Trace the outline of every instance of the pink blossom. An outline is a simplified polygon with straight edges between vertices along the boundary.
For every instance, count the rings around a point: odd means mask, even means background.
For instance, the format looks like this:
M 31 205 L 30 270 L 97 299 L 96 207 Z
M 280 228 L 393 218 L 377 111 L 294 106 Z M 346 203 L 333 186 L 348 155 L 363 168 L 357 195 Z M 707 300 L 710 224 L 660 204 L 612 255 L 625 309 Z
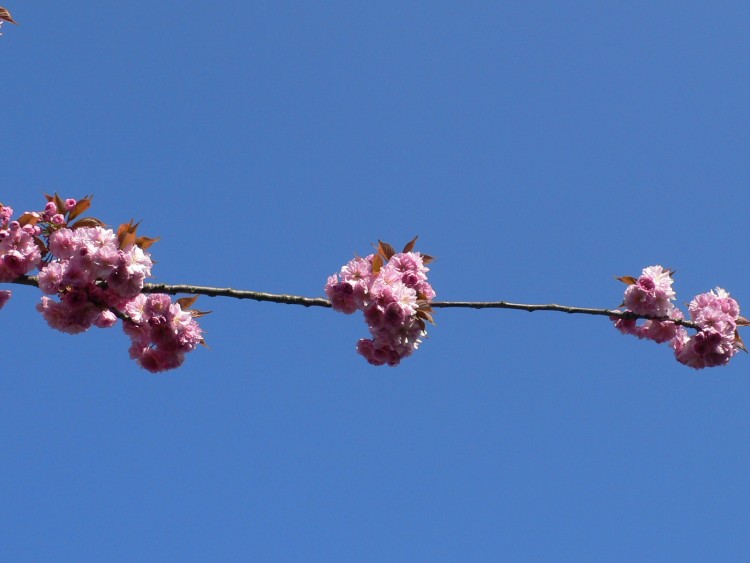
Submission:
M 4 235 L 0 239 L 0 282 L 8 282 L 12 281 L 36 268 L 41 260 L 41 253 L 31 234 L 21 228 L 17 221 L 11 221 L 8 230 L 3 230 Z
M 688 308 L 692 320 L 701 327 L 700 331 L 690 338 L 683 329 L 675 338 L 672 343 L 677 360 L 684 364 L 697 369 L 725 365 L 741 349 L 736 337 L 737 323 L 739 316 L 739 305 L 726 291 L 718 287 L 714 290 L 697 296 L 690 303 Z
M 326 294 L 330 300 L 334 310 L 347 314 L 351 314 L 360 309 L 364 303 L 365 291 L 361 286 L 350 281 L 339 281 L 337 275 L 329 276 L 325 289 Z
M 630 310 L 639 315 L 661 316 L 667 316 L 672 308 L 671 300 L 675 299 L 675 293 L 672 289 L 673 282 L 670 271 L 664 270 L 661 266 L 657 265 L 645 268 L 635 284 L 629 285 L 625 292 L 624 305 Z
M 53 328 L 69 334 L 76 334 L 88 330 L 93 324 L 101 312 L 99 308 L 88 302 L 78 305 L 71 305 L 70 303 L 54 301 L 48 297 L 43 296 L 40 303 L 37 305 L 37 309 L 43 316 L 49 325 Z
M 151 294 L 146 297 L 141 293 L 123 308 L 130 320 L 122 324 L 124 329 L 132 341 L 129 354 L 145 369 L 154 373 L 175 368 L 182 364 L 186 353 L 192 351 L 203 341 L 201 329 L 190 312 L 182 310 L 178 303 L 172 303 L 170 297 L 164 294 Z
M 688 339 L 686 332 L 673 341 L 676 359 L 681 363 L 697 369 L 726 365 L 732 357 L 737 353 L 738 349 L 734 340 L 712 329 L 704 329 Z
M 2 309 L 11 297 L 12 296 L 12 292 L 8 290 L 0 290 L 0 309 Z
M 73 255 L 78 245 L 78 240 L 74 235 L 74 231 L 67 228 L 62 228 L 51 234 L 49 238 L 49 250 L 57 259 L 70 259 Z
M 0 227 L 7 228 L 9 221 L 13 214 L 13 209 L 8 206 L 0 206 Z
M 329 277 L 325 286 L 325 290 L 334 310 L 350 314 L 357 310 L 362 310 L 372 338 L 359 340 L 356 350 L 372 365 L 396 365 L 416 349 L 425 335 L 423 318 L 419 318 L 420 303 L 433 298 L 435 294 L 427 279 L 423 257 L 417 252 L 395 253 L 376 273 L 372 271 L 375 255 L 370 255 L 365 258 L 356 258 L 343 267 L 339 273 Z
M 109 310 L 105 310 L 100 312 L 99 316 L 95 319 L 94 324 L 99 328 L 110 328 L 116 324 L 117 318 L 113 312 Z
M 44 293 L 50 295 L 56 294 L 62 289 L 61 285 L 66 273 L 68 262 L 55 261 L 48 264 L 42 269 L 38 275 L 39 288 Z

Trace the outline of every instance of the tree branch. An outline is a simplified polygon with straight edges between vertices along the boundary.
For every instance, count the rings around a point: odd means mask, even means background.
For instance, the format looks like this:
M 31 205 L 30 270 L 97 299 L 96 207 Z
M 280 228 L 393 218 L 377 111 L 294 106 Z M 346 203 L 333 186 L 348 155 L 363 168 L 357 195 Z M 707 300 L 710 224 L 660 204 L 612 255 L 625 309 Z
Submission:
M 529 312 L 540 311 L 552 311 L 573 314 L 581 314 L 619 318 L 624 319 L 640 319 L 666 321 L 697 330 L 701 330 L 696 324 L 688 320 L 671 319 L 667 317 L 653 317 L 645 315 L 638 315 L 629 311 L 568 306 L 555 304 L 523 304 L 504 301 L 477 302 L 459 301 L 434 301 L 429 303 L 432 308 L 505 309 L 523 310 Z M 238 299 L 246 299 L 310 307 L 314 306 L 318 307 L 331 308 L 331 302 L 324 298 L 314 298 L 284 294 L 277 294 L 247 290 L 211 287 L 182 284 L 173 285 L 150 283 L 145 283 L 143 289 L 143 293 L 162 293 L 171 295 L 186 294 L 194 294 L 212 297 L 226 297 Z M 23 276 L 10 283 L 39 287 L 36 276 Z

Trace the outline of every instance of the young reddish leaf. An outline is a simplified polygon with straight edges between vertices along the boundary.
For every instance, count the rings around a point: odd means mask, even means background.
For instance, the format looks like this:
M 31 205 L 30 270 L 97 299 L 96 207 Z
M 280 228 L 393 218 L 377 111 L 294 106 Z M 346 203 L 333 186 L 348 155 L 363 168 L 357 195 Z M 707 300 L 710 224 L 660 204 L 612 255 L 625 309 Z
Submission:
M 429 322 L 434 325 L 436 324 L 430 312 L 424 311 L 418 311 L 417 313 L 417 317 L 420 318 L 427 320 Z
M 736 321 L 737 326 L 750 326 L 750 321 L 747 319 L 741 316 L 739 316 Z
M 739 348 L 747 353 L 748 351 L 744 344 L 744 343 L 741 338 L 738 330 L 735 330 L 735 339 L 737 343 Z
M 372 273 L 374 274 L 378 274 L 383 264 L 383 259 L 382 257 L 379 253 L 374 256 L 372 263 Z
M 87 217 L 81 219 L 68 227 L 73 230 L 84 227 L 102 227 L 107 226 L 103 222 L 93 217 Z
M 25 212 L 18 220 L 19 224 L 22 226 L 29 224 L 33 226 L 38 222 L 40 218 L 39 215 L 31 212 Z
M 412 251 L 418 238 L 418 236 L 416 236 L 404 246 L 403 253 L 407 253 Z
M 199 318 L 206 315 L 210 314 L 212 311 L 200 311 L 192 309 L 188 311 L 194 319 L 195 318 Z
M 19 24 L 12 17 L 7 9 L 0 7 L 0 20 L 3 20 L 13 24 Z
M 159 237 L 155 238 L 151 238 L 143 236 L 137 238 L 135 242 L 136 246 L 137 246 L 143 250 L 145 250 L 152 246 L 156 242 L 161 239 Z
M 35 244 L 36 244 L 40 251 L 42 259 L 43 259 L 47 256 L 48 252 L 48 250 L 43 240 L 36 236 L 32 238 Z
M 635 278 L 631 276 L 625 276 L 621 277 L 616 277 L 616 279 L 628 285 L 632 285 L 636 283 L 637 283 L 637 278 Z
M 117 232 L 119 244 L 119 248 L 122 249 L 130 248 L 136 241 L 136 234 L 137 228 L 140 222 L 134 224 L 132 218 L 129 223 L 120 225 Z
M 64 199 L 63 201 L 57 193 L 55 193 L 54 200 L 58 213 L 63 214 L 65 213 L 65 206 Z
M 378 244 L 378 251 L 386 260 L 390 260 L 391 257 L 396 254 L 394 248 L 390 244 L 382 242 L 379 239 Z
M 196 296 L 189 297 L 185 297 L 177 299 L 176 301 L 180 306 L 183 310 L 187 309 L 194 304 L 198 297 L 198 295 L 194 295 Z
M 435 257 L 429 255 L 423 254 L 421 254 L 423 264 L 427 265 L 428 264 L 435 260 Z
M 70 211 L 69 216 L 69 220 L 72 220 L 79 216 L 83 213 L 90 208 L 93 196 L 87 196 L 79 200 L 78 200 L 74 208 Z

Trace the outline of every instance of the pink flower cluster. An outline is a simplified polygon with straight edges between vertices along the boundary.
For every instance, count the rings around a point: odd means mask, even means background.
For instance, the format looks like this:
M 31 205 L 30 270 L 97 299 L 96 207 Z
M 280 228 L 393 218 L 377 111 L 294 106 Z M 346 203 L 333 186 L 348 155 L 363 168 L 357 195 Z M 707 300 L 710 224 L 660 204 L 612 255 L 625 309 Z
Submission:
M 425 321 L 431 321 L 429 302 L 435 297 L 435 292 L 427 280 L 428 269 L 425 264 L 432 258 L 412 251 L 414 240 L 400 253 L 395 253 L 389 244 L 380 243 L 377 254 L 372 254 L 364 258 L 355 258 L 342 267 L 339 273 L 328 278 L 325 290 L 334 310 L 349 314 L 362 310 L 372 338 L 359 340 L 357 350 L 370 364 L 395 366 L 419 347 L 422 337 L 426 336 Z
M 93 325 L 103 328 L 115 325 L 116 318 L 110 309 L 122 310 L 129 301 L 139 295 L 146 277 L 151 275 L 152 260 L 149 255 L 136 245 L 131 245 L 124 249 L 120 249 L 117 235 L 110 229 L 97 226 L 73 229 L 61 228 L 49 235 L 49 252 L 54 259 L 42 268 L 38 276 L 39 286 L 44 294 L 59 296 L 59 302 L 44 296 L 38 308 L 51 327 L 72 334 L 83 332 Z
M 129 354 L 143 367 L 153 372 L 175 368 L 183 363 L 185 353 L 202 343 L 201 330 L 195 321 L 193 312 L 174 302 L 166 295 L 143 295 L 144 280 L 151 275 L 153 262 L 146 250 L 155 240 L 136 236 L 136 224 L 123 225 L 115 232 L 96 219 L 88 218 L 71 222 L 90 206 L 90 198 L 63 200 L 56 196 L 47 196 L 48 202 L 42 212 L 27 212 L 17 221 L 11 221 L 12 208 L 0 206 L 0 281 L 12 281 L 39 266 L 38 286 L 44 294 L 37 308 L 51 327 L 70 334 L 80 333 L 94 326 L 105 328 L 113 326 L 119 317 L 123 319 L 125 331 L 133 341 Z M 11 292 L 3 290 L 0 294 L 0 308 L 7 302 Z
M 614 324 L 621 332 L 660 343 L 670 343 L 679 362 L 697 369 L 725 365 L 744 346 L 737 330 L 738 325 L 748 324 L 746 320 L 740 316 L 738 303 L 724 290 L 718 287 L 713 291 L 696 296 L 689 305 L 690 320 L 701 329 L 694 335 L 690 337 L 685 327 L 668 320 L 647 319 L 641 325 L 636 318 L 613 318 Z M 684 314 L 673 304 L 675 293 L 672 288 L 672 272 L 665 270 L 660 266 L 652 266 L 643 269 L 640 278 L 624 277 L 619 279 L 628 284 L 623 303 L 627 310 L 639 315 L 684 320 Z
M 180 303 L 173 303 L 167 294 L 139 294 L 125 305 L 124 310 L 130 321 L 123 323 L 123 329 L 132 341 L 129 353 L 142 367 L 151 372 L 158 372 L 179 367 L 184 361 L 185 353 L 193 350 L 203 342 L 201 329 L 191 313 L 182 309 Z
M 31 223 L 26 224 L 22 226 L 19 221 L 11 220 L 13 209 L 6 206 L 0 206 L 0 282 L 10 282 L 31 271 L 39 265 L 42 255 L 39 247 L 35 239 L 41 232 L 40 227 Z

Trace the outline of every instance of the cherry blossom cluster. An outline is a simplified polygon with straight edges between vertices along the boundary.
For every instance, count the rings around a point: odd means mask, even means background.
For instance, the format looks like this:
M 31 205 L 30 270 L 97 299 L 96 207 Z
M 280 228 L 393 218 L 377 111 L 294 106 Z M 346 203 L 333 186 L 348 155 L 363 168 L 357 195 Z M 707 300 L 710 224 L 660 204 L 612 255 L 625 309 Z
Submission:
M 671 345 L 678 361 L 696 369 L 726 365 L 737 352 L 745 348 L 738 331 L 738 326 L 748 325 L 748 321 L 739 315 L 739 305 L 724 289 L 720 288 L 696 296 L 688 306 L 690 320 L 700 329 L 690 337 L 685 327 L 672 321 L 681 321 L 685 319 L 684 314 L 673 304 L 676 295 L 672 287 L 674 273 L 658 265 L 644 268 L 640 277 L 636 278 L 629 276 L 617 278 L 628 285 L 624 297 L 623 306 L 632 313 L 655 318 L 640 322 L 634 318 L 613 318 L 614 324 L 622 333 Z
M 372 338 L 359 340 L 357 350 L 370 364 L 395 366 L 417 349 L 426 333 L 426 321 L 432 322 L 430 300 L 434 299 L 435 292 L 427 280 L 427 265 L 433 258 L 413 251 L 416 237 L 399 254 L 387 243 L 379 242 L 377 252 L 364 258 L 356 257 L 341 268 L 340 272 L 329 277 L 324 288 L 334 310 L 348 314 L 362 310 Z
M 130 356 L 148 371 L 159 372 L 178 367 L 183 363 L 185 353 L 192 351 L 203 342 L 202 331 L 191 312 L 181 307 L 186 304 L 183 299 L 173 303 L 167 294 L 140 294 L 128 301 L 123 309 L 130 321 L 123 324 L 124 331 L 131 339 Z M 195 298 L 190 301 L 191 305 Z
M 47 204 L 42 212 L 26 212 L 16 221 L 11 220 L 13 209 L 0 205 L 0 281 L 10 282 L 38 267 L 37 284 L 44 295 L 37 307 L 50 327 L 71 334 L 81 333 L 93 326 L 104 328 L 112 327 L 120 317 L 126 334 L 132 339 L 130 356 L 151 373 L 176 368 L 183 363 L 185 353 L 194 349 L 203 342 L 200 328 L 195 320 L 199 313 L 186 308 L 195 300 L 185 299 L 173 303 L 168 295 L 156 294 L 146 296 L 142 293 L 145 278 L 150 277 L 153 262 L 147 250 L 157 239 L 136 236 L 137 224 L 123 224 L 115 233 L 96 218 L 75 219 L 90 207 L 91 198 L 63 200 L 57 195 L 47 197 Z M 10 291 L 2 291 L 0 295 L 0 308 L 9 299 Z

